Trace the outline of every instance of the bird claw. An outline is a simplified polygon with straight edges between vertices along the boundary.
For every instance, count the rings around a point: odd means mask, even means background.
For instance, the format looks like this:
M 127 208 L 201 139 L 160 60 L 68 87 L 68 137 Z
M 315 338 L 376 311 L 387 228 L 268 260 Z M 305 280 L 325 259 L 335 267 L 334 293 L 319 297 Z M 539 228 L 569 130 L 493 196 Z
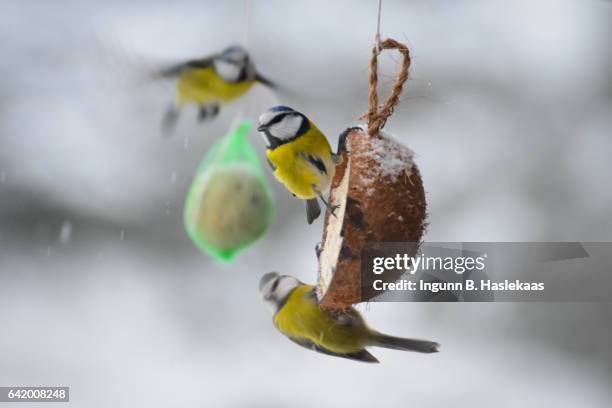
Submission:
M 340 206 L 341 205 L 334 205 L 330 207 L 329 206 L 329 210 L 331 214 L 331 215 L 337 218 L 335 212 Z
M 317 259 L 319 259 L 322 251 L 322 246 L 321 242 L 320 242 L 315 245 L 315 250 Z
M 198 121 L 203 122 L 209 119 L 215 118 L 219 114 L 220 108 L 219 104 L 215 103 L 205 104 L 200 106 L 198 113 Z
M 331 215 L 335 216 L 336 218 L 335 211 L 335 210 L 339 208 L 339 205 L 331 205 L 323 196 L 320 191 L 317 190 L 313 184 L 313 188 L 319 198 L 323 203 L 325 205 L 326 209 L 330 211 Z

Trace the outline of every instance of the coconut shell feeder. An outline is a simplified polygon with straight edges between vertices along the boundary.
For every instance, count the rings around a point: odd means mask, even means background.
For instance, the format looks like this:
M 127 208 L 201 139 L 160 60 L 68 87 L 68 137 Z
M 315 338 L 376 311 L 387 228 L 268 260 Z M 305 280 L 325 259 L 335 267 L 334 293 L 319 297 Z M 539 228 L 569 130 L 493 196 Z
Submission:
M 317 287 L 317 296 L 321 307 L 325 309 L 345 309 L 357 303 L 369 300 L 380 293 L 373 290 L 370 282 L 362 282 L 362 250 L 369 244 L 387 242 L 401 242 L 414 243 L 411 247 L 412 255 L 416 254 L 426 226 L 426 202 L 422 179 L 411 150 L 384 133 L 381 129 L 397 104 L 404 84 L 407 79 L 410 62 L 409 50 L 406 46 L 392 39 L 387 39 L 373 48 L 370 64 L 369 109 L 364 116 L 368 126 L 348 129 L 340 138 L 338 152 L 343 158 L 338 165 L 331 185 L 329 198 L 331 206 L 338 206 L 334 216 L 327 211 L 324 226 L 323 237 L 319 252 L 319 265 Z M 379 108 L 377 92 L 377 57 L 382 49 L 396 49 L 402 54 L 403 62 L 390 96 Z M 398 279 L 403 272 L 399 271 L 391 278 Z

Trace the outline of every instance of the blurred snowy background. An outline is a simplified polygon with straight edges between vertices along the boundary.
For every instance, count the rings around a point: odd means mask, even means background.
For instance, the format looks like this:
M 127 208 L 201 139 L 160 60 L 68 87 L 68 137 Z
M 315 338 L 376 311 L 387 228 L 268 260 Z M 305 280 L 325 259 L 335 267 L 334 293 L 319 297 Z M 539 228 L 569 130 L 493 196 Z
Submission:
M 195 124 L 195 113 L 184 115 L 173 139 L 160 138 L 159 118 L 172 97 L 172 84 L 143 81 L 152 66 L 207 54 L 243 39 L 244 2 L 70 1 L 1 1 L 0 7 L 0 385 L 70 385 L 72 407 L 238 407 L 495 406 L 612 407 L 612 306 L 608 304 L 372 304 L 361 308 L 374 328 L 400 335 L 434 339 L 442 343 L 442 352 L 433 357 L 374 349 L 382 364 L 375 366 L 326 357 L 297 347 L 276 333 L 256 290 L 260 275 L 273 269 L 312 282 L 316 272 L 314 245 L 320 237 L 321 224 L 306 226 L 302 204 L 274 183 L 279 209 L 271 234 L 228 266 L 218 266 L 192 246 L 182 227 L 182 206 L 194 170 L 212 142 L 225 133 L 239 106 L 229 107 L 209 126 Z M 408 43 L 414 55 L 412 77 L 386 129 L 416 151 L 428 194 L 430 220 L 427 241 L 611 241 L 612 107 L 612 4 L 608 1 L 383 1 L 382 34 Z M 308 114 L 332 139 L 366 110 L 368 62 L 375 28 L 376 1 L 252 1 L 250 51 L 261 72 L 287 87 L 279 100 Z M 397 56 L 384 56 L 381 71 L 392 82 Z M 258 136 L 253 133 L 253 144 L 264 152 Z

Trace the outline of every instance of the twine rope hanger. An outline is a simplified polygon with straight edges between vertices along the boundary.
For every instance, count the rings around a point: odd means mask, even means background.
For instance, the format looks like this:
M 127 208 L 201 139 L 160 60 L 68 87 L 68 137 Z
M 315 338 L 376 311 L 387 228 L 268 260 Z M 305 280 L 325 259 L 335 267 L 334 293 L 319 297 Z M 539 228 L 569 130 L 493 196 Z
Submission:
M 399 96 L 403 89 L 404 84 L 408 78 L 409 69 L 411 61 L 409 51 L 407 46 L 393 39 L 386 39 L 373 47 L 370 63 L 369 90 L 369 110 L 361 117 L 367 119 L 368 134 L 373 137 L 378 137 L 380 131 L 393 112 L 395 107 L 399 102 Z M 392 88 L 390 95 L 382 106 L 379 106 L 377 88 L 378 84 L 377 65 L 378 54 L 385 49 L 396 49 L 401 53 L 403 58 L 401 67 Z
M 406 45 L 390 38 L 383 41 L 380 40 L 380 25 L 382 0 L 379 0 L 378 6 L 377 29 L 375 40 L 375 44 L 372 50 L 372 56 L 370 60 L 369 93 L 369 105 L 368 110 L 360 119 L 367 119 L 368 134 L 372 137 L 379 137 L 379 133 L 386 123 L 387 119 L 392 115 L 395 107 L 399 102 L 399 96 L 408 77 L 411 60 L 409 51 Z M 377 65 L 378 55 L 385 49 L 389 50 L 394 49 L 398 50 L 402 55 L 402 64 L 389 96 L 383 105 L 379 106 L 377 89 L 378 85 Z

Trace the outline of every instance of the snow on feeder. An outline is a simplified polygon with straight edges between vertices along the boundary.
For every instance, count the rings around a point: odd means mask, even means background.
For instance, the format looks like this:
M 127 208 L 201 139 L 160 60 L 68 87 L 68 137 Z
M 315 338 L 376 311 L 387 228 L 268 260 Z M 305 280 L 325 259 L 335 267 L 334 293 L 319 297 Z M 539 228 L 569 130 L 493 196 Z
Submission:
M 343 158 L 337 168 L 330 190 L 330 204 L 339 206 L 334 217 L 326 214 L 322 243 L 320 248 L 317 293 L 320 306 L 327 309 L 345 309 L 353 304 L 369 300 L 379 293 L 361 279 L 362 251 L 366 244 L 380 242 L 404 242 L 413 243 L 411 256 L 416 253 L 426 226 L 426 205 L 425 194 L 419 170 L 413 160 L 412 151 L 380 130 L 398 102 L 403 85 L 408 76 L 410 60 L 407 46 L 390 39 L 380 43 L 380 49 L 396 49 L 404 56 L 402 68 L 389 98 L 382 107 L 378 108 L 376 62 L 379 50 L 374 47 L 370 70 L 370 109 L 364 116 L 367 120 L 367 129 L 352 128 L 340 137 L 338 152 Z M 402 275 L 399 270 L 394 278 L 398 278 Z
M 197 247 L 220 261 L 232 261 L 238 252 L 252 244 L 264 234 L 270 225 L 274 211 L 273 197 L 257 154 L 246 137 L 253 126 L 250 121 L 243 121 L 234 131 L 215 143 L 199 167 L 188 194 L 184 211 L 184 222 L 186 231 Z

